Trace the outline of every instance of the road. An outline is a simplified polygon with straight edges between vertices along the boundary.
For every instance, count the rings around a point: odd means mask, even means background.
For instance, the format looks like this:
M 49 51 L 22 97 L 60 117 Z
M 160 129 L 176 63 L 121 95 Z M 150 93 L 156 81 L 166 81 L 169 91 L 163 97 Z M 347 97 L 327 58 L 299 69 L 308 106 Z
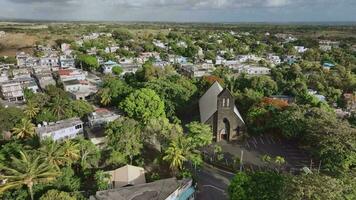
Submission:
M 229 172 L 226 172 L 222 170 L 214 168 L 210 165 L 204 164 L 204 165 L 197 173 L 197 184 L 198 182 L 197 200 L 226 200 L 228 199 L 227 192 L 226 192 L 231 179 L 233 178 L 234 174 Z

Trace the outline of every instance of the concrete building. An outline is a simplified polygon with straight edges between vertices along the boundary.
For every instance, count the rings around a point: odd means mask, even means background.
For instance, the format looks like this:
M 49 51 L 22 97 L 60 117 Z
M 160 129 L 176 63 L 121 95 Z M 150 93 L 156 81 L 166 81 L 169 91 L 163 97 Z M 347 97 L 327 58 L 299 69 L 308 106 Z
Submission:
M 75 100 L 85 100 L 96 93 L 97 91 L 97 87 L 94 85 L 85 80 L 69 80 L 63 82 L 64 90 L 69 93 L 70 97 Z
M 250 75 L 258 76 L 259 75 L 269 75 L 271 70 L 271 69 L 264 67 L 255 66 L 249 65 L 237 65 L 233 66 L 230 66 L 230 70 L 231 69 L 236 73 L 240 74 L 243 73 Z
M 195 189 L 192 183 L 192 179 L 186 179 L 178 180 L 175 178 L 170 178 L 168 179 L 164 179 L 145 184 L 141 184 L 129 187 L 125 187 L 114 189 L 96 192 L 96 195 L 91 196 L 88 200 L 194 200 L 195 194 Z
M 23 89 L 21 83 L 18 81 L 10 81 L 3 83 L 1 86 L 1 90 L 2 98 L 10 102 L 20 102 L 25 100 L 24 97 Z
M 85 80 L 87 74 L 88 73 L 79 69 L 71 68 L 68 69 L 62 69 L 58 70 L 58 72 L 59 78 L 62 82 L 72 80 Z
M 48 54 L 48 55 L 41 57 L 39 61 L 39 65 L 45 67 L 51 68 L 55 67 L 59 67 L 60 66 L 59 61 L 59 57 L 55 54 Z
M 41 140 L 47 138 L 51 138 L 56 141 L 61 140 L 73 138 L 77 137 L 79 134 L 83 133 L 83 121 L 82 121 L 78 118 L 72 118 L 52 123 L 48 123 L 44 122 L 43 125 L 39 125 L 36 129 L 36 133 L 37 133 Z
M 40 88 L 43 90 L 47 87 L 45 86 L 52 85 L 56 85 L 56 81 L 53 78 L 52 74 L 50 73 L 39 73 L 35 75 L 36 78 Z
M 59 59 L 61 69 L 62 68 L 74 68 L 75 66 L 75 60 L 72 56 L 68 55 L 61 55 Z
M 214 141 L 218 141 L 225 140 L 227 141 L 236 140 L 240 137 L 243 132 L 245 128 L 245 124 L 237 108 L 234 103 L 235 101 L 232 95 L 228 89 L 223 89 L 221 85 L 216 81 L 206 92 L 199 100 L 200 121 L 203 123 L 209 124 L 212 128 Z
M 104 74 L 108 74 L 112 73 L 112 71 L 113 67 L 118 66 L 119 66 L 119 64 L 113 61 L 110 60 L 108 61 L 104 63 L 103 63 L 102 67 L 103 71 Z
M 213 64 L 204 63 L 202 64 L 195 64 L 197 65 L 191 64 L 185 64 L 181 65 L 181 73 L 189 77 L 192 77 L 201 78 L 201 77 L 210 75 L 214 70 L 215 68 Z
M 119 118 L 121 114 L 117 114 L 117 113 L 104 108 L 98 108 L 100 109 L 96 109 L 95 112 L 93 112 L 88 115 L 88 120 L 90 128 L 91 127 L 100 127 L 104 126 L 108 123 L 113 121 Z

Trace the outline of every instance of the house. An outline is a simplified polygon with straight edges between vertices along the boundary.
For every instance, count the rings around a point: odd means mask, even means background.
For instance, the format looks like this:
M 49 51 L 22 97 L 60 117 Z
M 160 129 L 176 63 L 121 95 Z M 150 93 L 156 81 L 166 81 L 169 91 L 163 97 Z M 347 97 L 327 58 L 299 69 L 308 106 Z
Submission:
M 169 58 L 168 59 L 171 64 L 185 64 L 189 61 L 188 60 L 186 57 L 173 55 L 169 55 Z
M 43 90 L 47 87 L 45 86 L 52 85 L 56 85 L 56 83 L 54 79 L 53 78 L 51 73 L 36 73 L 35 78 L 36 78 L 40 88 Z
M 146 183 L 145 175 L 145 171 L 142 167 L 138 167 L 130 165 L 126 165 L 122 167 L 112 171 L 107 172 L 110 174 L 110 182 L 111 188 L 118 188 L 127 186 L 131 186 L 135 185 L 144 184 Z
M 60 65 L 59 61 L 59 57 L 55 54 L 51 53 L 52 54 L 49 54 L 40 58 L 39 62 L 40 66 L 52 68 L 53 67 L 59 67 Z
M 304 47 L 304 46 L 294 46 L 294 49 L 299 53 L 303 53 L 307 51 L 309 49 Z
M 320 42 L 319 40 L 319 49 L 323 51 L 330 51 L 334 48 L 339 48 L 340 42 L 336 41 L 325 40 L 321 40 Z
M 90 127 L 100 127 L 104 126 L 108 123 L 113 121 L 120 117 L 120 114 L 117 114 L 117 113 L 104 108 L 101 108 L 97 109 L 88 115 L 88 122 Z
M 75 67 L 75 60 L 72 56 L 68 55 L 61 55 L 59 59 L 61 69 L 62 68 L 71 68 Z
M 123 75 L 127 73 L 136 73 L 136 72 L 140 67 L 139 65 L 135 64 L 120 64 L 123 70 L 122 75 Z
M 112 73 L 112 68 L 116 66 L 119 66 L 119 64 L 113 61 L 110 60 L 106 62 L 102 65 L 103 73 L 107 74 Z
M 156 181 L 149 183 L 132 186 L 113 189 L 101 191 L 97 191 L 95 195 L 90 196 L 89 200 L 194 200 L 195 193 L 195 189 L 192 182 L 192 179 L 187 179 L 178 180 L 175 178 L 169 178 Z
M 78 118 L 72 118 L 64 120 L 53 123 L 52 121 L 51 123 L 43 122 L 43 126 L 39 124 L 37 128 L 36 127 L 36 132 L 41 140 L 45 139 L 46 138 L 51 138 L 56 141 L 58 140 L 62 140 L 72 138 L 74 138 L 80 134 L 83 133 L 83 121 L 82 121 Z
M 296 62 L 301 58 L 293 55 L 285 55 L 287 56 L 283 56 L 283 62 L 288 63 L 290 65 L 294 64 Z
M 20 102 L 25 100 L 22 86 L 20 82 L 18 81 L 10 81 L 3 83 L 1 86 L 1 94 L 3 99 L 8 101 L 11 102 Z
M 156 47 L 163 49 L 166 49 L 166 45 L 162 42 L 159 40 L 154 40 L 153 43 Z
M 58 72 L 59 78 L 62 82 L 70 80 L 85 80 L 87 74 L 88 73 L 82 70 L 73 68 L 68 68 L 70 69 L 59 69 Z
M 195 65 L 188 63 L 189 64 L 185 64 L 181 65 L 181 73 L 189 77 L 193 77 L 200 78 L 204 76 L 210 75 L 214 70 L 215 69 L 213 64 L 203 63 L 204 64 L 199 64 Z
M 237 60 L 242 63 L 245 62 L 249 62 L 254 61 L 252 62 L 257 62 L 261 60 L 262 59 L 252 54 L 247 54 L 249 55 L 239 55 L 236 57 L 236 61 Z
M 112 46 L 110 47 L 106 47 L 105 50 L 106 53 L 114 53 L 121 48 L 118 46 Z
M 271 73 L 271 69 L 264 67 L 255 66 L 251 65 L 233 65 L 235 66 L 230 66 L 230 70 L 231 68 L 234 72 L 239 74 L 244 73 L 250 75 L 256 75 L 254 76 L 263 75 L 269 75 Z
M 70 97 L 75 100 L 84 100 L 89 98 L 89 97 L 97 92 L 97 87 L 94 85 L 85 80 L 81 80 L 73 79 L 75 80 L 71 80 L 63 81 L 64 90 L 69 93 Z
M 69 51 L 71 47 L 71 45 L 66 43 L 62 43 L 61 46 L 61 51 L 64 53 Z
M 214 140 L 217 142 L 224 140 L 228 141 L 237 140 L 242 134 L 245 127 L 245 124 L 235 104 L 235 100 L 234 98 L 228 89 L 224 88 L 216 81 L 205 93 L 199 100 L 200 121 L 203 123 L 209 124 L 212 128 Z
M 328 62 L 324 62 L 323 64 L 323 68 L 329 70 L 334 67 L 335 67 L 335 64 Z
M 326 102 L 326 97 L 323 95 L 318 94 L 318 92 L 314 90 L 310 89 L 308 89 L 308 94 L 314 97 L 320 101 L 322 102 Z
M 279 56 L 271 54 L 270 53 L 267 57 L 267 60 L 271 62 L 271 63 L 275 65 L 279 65 L 281 62 L 281 58 Z
M 9 81 L 8 75 L 8 71 L 6 70 L 2 71 L 0 73 L 0 86 L 1 84 L 1 83 Z
M 17 66 L 21 67 L 26 66 L 26 63 L 27 61 L 31 56 L 27 54 L 24 52 L 20 52 L 16 54 Z
M 17 69 L 13 69 L 12 72 L 12 76 L 14 79 L 21 78 L 31 78 L 30 69 L 28 68 L 19 68 Z

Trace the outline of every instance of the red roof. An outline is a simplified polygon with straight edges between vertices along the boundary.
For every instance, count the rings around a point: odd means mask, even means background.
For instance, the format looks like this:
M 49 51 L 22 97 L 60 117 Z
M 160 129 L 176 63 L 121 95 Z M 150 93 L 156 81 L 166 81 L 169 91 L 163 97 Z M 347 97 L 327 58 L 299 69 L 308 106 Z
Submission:
M 68 76 L 73 72 L 73 70 L 67 69 L 66 69 L 60 69 L 59 68 L 58 73 L 60 76 L 65 76 L 63 75 Z

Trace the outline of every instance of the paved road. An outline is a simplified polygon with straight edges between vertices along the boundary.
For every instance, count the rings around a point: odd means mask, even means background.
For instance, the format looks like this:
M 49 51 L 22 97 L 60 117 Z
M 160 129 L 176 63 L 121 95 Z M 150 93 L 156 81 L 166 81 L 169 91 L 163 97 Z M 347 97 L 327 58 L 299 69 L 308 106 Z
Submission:
M 227 192 L 226 192 L 231 179 L 233 178 L 234 174 L 217 169 L 205 164 L 200 170 L 197 174 L 198 189 L 197 196 L 197 200 L 226 200 L 228 199 Z

